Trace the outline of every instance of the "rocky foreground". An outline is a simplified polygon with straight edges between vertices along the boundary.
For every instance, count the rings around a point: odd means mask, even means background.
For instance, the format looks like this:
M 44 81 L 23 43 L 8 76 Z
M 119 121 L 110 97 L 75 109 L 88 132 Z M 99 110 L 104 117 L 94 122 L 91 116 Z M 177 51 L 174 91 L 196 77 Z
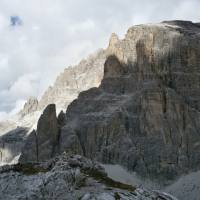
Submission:
M 141 188 L 136 188 L 133 186 L 117 182 L 109 178 L 100 164 L 98 163 L 77 155 L 71 156 L 64 154 L 51 160 L 47 161 L 49 162 L 33 164 L 34 163 L 19 164 L 8 166 L 0 167 L 0 199 L 5 200 L 40 200 L 49 199 L 56 200 L 54 199 L 63 200 L 156 200 L 177 200 L 171 196 L 161 192 L 145 190 Z

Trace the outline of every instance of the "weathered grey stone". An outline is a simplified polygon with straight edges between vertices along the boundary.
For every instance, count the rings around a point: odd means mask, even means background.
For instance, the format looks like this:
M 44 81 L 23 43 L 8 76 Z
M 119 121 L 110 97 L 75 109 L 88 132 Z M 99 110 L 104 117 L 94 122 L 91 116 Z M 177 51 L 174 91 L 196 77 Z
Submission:
M 63 111 L 63 110 L 59 113 L 58 118 L 58 123 L 61 128 L 63 125 L 65 125 L 66 121 L 66 115 Z
M 0 136 L 0 165 L 6 164 L 9 163 L 16 163 L 18 160 L 19 155 L 21 154 L 21 150 L 26 142 L 25 143 L 26 137 L 26 135 L 28 131 L 29 130 L 25 127 L 17 127 L 17 128 L 9 132 L 2 136 Z
M 25 162 L 30 161 L 28 162 L 39 161 L 43 161 L 51 158 L 56 155 L 59 139 L 59 127 L 56 115 L 56 111 L 55 104 L 49 104 L 45 109 L 43 113 L 40 117 L 38 123 L 36 132 L 34 131 L 28 136 L 26 144 L 22 151 L 22 154 L 20 158 L 20 162 Z
M 93 88 L 85 92 L 81 92 L 77 100 L 73 101 L 68 107 L 66 114 L 66 125 L 62 128 L 60 144 L 61 152 L 69 149 L 71 138 L 76 138 L 74 145 L 81 146 L 81 153 L 90 158 L 94 158 L 105 163 L 117 163 L 125 166 L 130 170 L 138 172 L 142 176 L 149 177 L 153 179 L 168 180 L 172 180 L 180 175 L 200 168 L 200 137 L 199 133 L 200 127 L 199 121 L 200 117 L 200 86 L 199 82 L 200 74 L 200 27 L 190 22 L 173 21 L 156 24 L 135 26 L 129 29 L 124 40 L 119 40 L 114 37 L 114 42 L 110 42 L 111 46 L 108 47 L 107 52 L 108 57 L 105 63 L 104 77 L 99 88 Z
M 117 182 L 109 178 L 100 164 L 77 155 L 71 156 L 64 154 L 45 163 L 31 164 L 22 164 L 0 167 L 0 200 L 23 200 L 27 199 L 32 200 L 57 199 L 62 200 L 91 200 L 95 199 L 100 200 L 114 200 L 118 199 L 125 200 L 176 200 L 176 198 L 161 192 L 155 192 L 148 190 Z

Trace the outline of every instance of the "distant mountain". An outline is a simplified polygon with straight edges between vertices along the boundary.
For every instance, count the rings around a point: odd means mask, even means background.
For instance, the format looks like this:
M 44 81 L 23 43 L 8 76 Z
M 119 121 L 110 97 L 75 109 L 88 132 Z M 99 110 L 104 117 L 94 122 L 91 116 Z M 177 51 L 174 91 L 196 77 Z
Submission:
M 102 79 L 103 75 L 103 68 L 106 57 L 106 52 L 102 49 L 91 55 L 86 59 L 82 60 L 78 65 L 71 67 L 66 68 L 63 73 L 58 76 L 53 86 L 50 86 L 44 93 L 39 101 L 31 97 L 25 105 L 23 110 L 19 113 L 24 116 L 38 110 L 42 110 L 49 104 L 53 103 L 57 105 L 57 108 L 65 110 L 72 101 L 77 98 L 79 93 L 92 87 L 98 87 Z
M 23 109 L 15 116 L 11 118 L 4 121 L 0 122 L 0 136 L 3 135 L 5 136 L 0 137 L 0 151 L 2 156 L 0 158 L 0 165 L 7 163 L 11 163 L 16 162 L 23 146 L 23 142 L 15 143 L 15 140 L 23 141 L 37 125 L 37 121 L 43 110 L 47 105 L 51 103 L 55 103 L 57 107 L 57 112 L 60 112 L 62 110 L 66 110 L 67 107 L 73 100 L 77 98 L 79 93 L 92 87 L 98 87 L 103 77 L 104 62 L 106 58 L 106 54 L 105 50 L 101 49 L 95 53 L 91 55 L 86 59 L 83 59 L 78 65 L 71 67 L 66 68 L 57 78 L 53 86 L 49 87 L 42 96 L 40 100 L 34 97 L 30 97 L 25 104 Z M 19 137 L 19 130 L 25 131 L 26 133 L 23 137 Z M 7 135 L 12 135 L 13 140 L 6 140 Z M 10 154 L 9 151 L 14 152 L 14 154 Z

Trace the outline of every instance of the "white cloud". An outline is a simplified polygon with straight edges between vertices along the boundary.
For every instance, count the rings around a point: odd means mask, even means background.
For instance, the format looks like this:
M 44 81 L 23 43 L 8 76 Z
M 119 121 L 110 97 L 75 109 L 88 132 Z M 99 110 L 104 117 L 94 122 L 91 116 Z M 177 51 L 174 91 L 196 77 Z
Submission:
M 100 47 L 106 47 L 110 34 L 115 32 L 122 36 L 130 25 L 151 22 L 158 22 L 170 19 L 184 19 L 196 21 L 200 21 L 199 10 L 200 4 L 199 0 L 139 0 L 80 0 L 1 0 L 0 3 L 0 94 L 0 116 L 4 117 L 16 107 L 16 103 L 24 101 L 29 95 L 39 96 L 53 81 L 56 77 L 56 75 L 69 65 L 76 63 L 82 58 Z M 18 16 L 23 23 L 19 26 L 10 26 L 10 16 Z
M 5 112 L 0 111 L 0 121 L 2 121 L 6 119 L 7 117 L 8 119 L 8 114 L 9 113 Z

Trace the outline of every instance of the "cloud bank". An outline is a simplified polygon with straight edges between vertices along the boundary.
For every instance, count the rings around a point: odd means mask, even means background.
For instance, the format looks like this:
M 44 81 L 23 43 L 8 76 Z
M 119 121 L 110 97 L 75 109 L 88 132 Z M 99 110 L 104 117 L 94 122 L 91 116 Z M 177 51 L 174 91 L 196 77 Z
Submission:
M 39 97 L 48 86 L 52 84 L 58 74 L 66 67 L 76 63 L 89 54 L 101 47 L 105 48 L 111 33 L 115 32 L 121 37 L 131 25 L 152 22 L 159 22 L 164 20 L 179 19 L 185 20 L 200 21 L 199 11 L 200 5 L 200 0 L 142 0 L 138 1 L 134 0 L 54 0 L 1 0 L 0 3 L 0 97 L 0 120 L 5 118 L 9 115 L 17 112 L 29 96 L 34 96 Z

